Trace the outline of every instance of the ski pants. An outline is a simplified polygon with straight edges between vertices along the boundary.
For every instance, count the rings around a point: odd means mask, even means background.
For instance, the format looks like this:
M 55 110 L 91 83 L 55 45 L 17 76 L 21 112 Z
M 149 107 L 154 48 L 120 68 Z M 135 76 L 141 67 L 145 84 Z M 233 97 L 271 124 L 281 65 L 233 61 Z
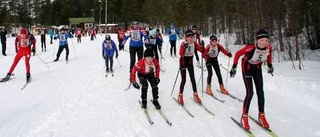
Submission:
M 171 45 L 170 50 L 170 54 L 172 57 L 173 54 L 176 55 L 176 41 L 170 41 L 170 45 Z
M 141 59 L 143 58 L 143 46 L 131 46 L 129 47 L 130 59 L 130 74 L 131 72 L 131 71 L 136 62 L 136 53 L 139 61 Z
M 45 35 L 41 35 L 41 46 L 42 50 L 45 49 L 46 49 L 46 40 Z
M 211 82 L 213 73 L 212 68 L 215 70 L 216 75 L 218 79 L 219 84 L 222 85 L 223 85 L 223 82 L 220 69 L 218 60 L 216 59 L 218 58 L 209 58 L 206 63 L 207 71 L 208 69 L 207 84 L 210 85 L 211 85 Z
M 106 57 L 105 55 L 105 62 L 107 70 L 109 67 L 109 60 L 110 62 L 110 69 L 113 70 L 113 61 L 114 63 L 112 55 L 111 57 L 107 55 Z
M 253 82 L 254 82 L 256 89 L 256 93 L 257 95 L 259 112 L 264 112 L 264 108 L 265 102 L 263 87 L 263 78 L 262 74 L 261 65 L 253 65 L 247 62 L 246 61 L 243 65 L 242 63 L 242 74 L 246 90 L 246 94 L 243 105 L 243 113 L 246 114 L 249 112 L 250 103 L 254 94 L 253 89 Z
M 152 90 L 153 101 L 154 100 L 155 100 L 159 98 L 158 95 L 158 85 L 157 83 L 154 75 L 145 75 L 138 73 L 138 77 L 140 82 L 142 86 L 141 91 L 141 99 L 143 100 L 147 99 L 148 83 L 149 82 L 151 86 Z
M 180 91 L 178 92 L 182 94 L 184 90 L 184 88 L 186 81 L 186 72 L 188 69 L 189 75 L 193 89 L 193 92 L 197 92 L 196 83 L 194 73 L 194 67 L 192 61 L 193 61 L 193 57 L 185 57 L 180 59 L 180 69 L 181 79 L 180 88 L 179 87 Z
M 6 55 L 6 41 L 1 39 L 2 49 L 2 55 Z
M 59 59 L 61 52 L 62 54 L 63 49 L 66 49 L 66 60 L 68 58 L 69 52 L 68 44 L 60 46 L 59 47 L 57 54 L 57 59 Z
M 10 68 L 9 72 L 7 73 L 11 74 L 12 74 L 12 73 L 14 70 L 17 64 L 22 57 L 25 57 L 26 73 L 30 73 L 30 66 L 29 62 L 31 55 L 31 51 L 29 50 L 24 50 L 20 49 L 17 53 L 14 59 L 14 61 Z

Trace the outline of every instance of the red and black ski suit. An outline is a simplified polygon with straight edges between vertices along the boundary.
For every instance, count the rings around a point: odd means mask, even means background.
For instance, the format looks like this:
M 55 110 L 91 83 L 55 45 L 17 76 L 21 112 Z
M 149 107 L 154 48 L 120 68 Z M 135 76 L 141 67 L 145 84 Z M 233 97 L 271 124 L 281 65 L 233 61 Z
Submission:
M 138 73 L 138 77 L 140 82 L 142 86 L 141 91 L 141 98 L 142 100 L 146 100 L 147 99 L 148 83 L 149 82 L 151 86 L 152 90 L 153 100 L 159 99 L 158 98 L 158 84 L 156 80 L 157 79 L 159 79 L 160 71 L 160 67 L 158 61 L 155 59 L 154 58 L 151 64 L 148 64 L 145 59 L 144 57 L 143 59 L 139 60 L 133 68 L 132 68 L 130 80 L 132 83 L 136 82 L 136 73 Z
M 265 102 L 263 86 L 262 66 L 262 62 L 267 61 L 268 65 L 272 65 L 272 48 L 269 44 L 266 48 L 260 49 L 254 44 L 249 44 L 251 45 L 247 45 L 243 48 L 236 52 L 235 56 L 234 57 L 234 65 L 237 65 L 239 57 L 243 55 L 241 66 L 242 70 L 242 74 L 246 90 L 246 96 L 244 100 L 243 107 L 243 114 L 247 114 L 249 110 L 250 104 L 252 98 L 254 93 L 253 90 L 253 83 L 254 82 L 256 89 L 257 96 L 258 102 L 259 112 L 264 112 L 264 108 Z
M 193 41 L 193 42 L 194 43 L 190 44 L 185 41 L 181 43 L 180 48 L 180 53 L 179 51 L 180 58 L 179 62 L 180 68 L 181 80 L 179 92 L 181 94 L 183 93 L 185 84 L 186 82 L 186 69 L 188 70 L 189 74 L 193 89 L 193 92 L 197 92 L 196 84 L 194 74 L 193 57 L 193 56 L 196 51 L 197 50 L 201 52 L 202 54 L 203 50 L 203 46 L 202 48 L 198 43 Z
M 11 74 L 14 70 L 17 64 L 22 57 L 25 57 L 26 73 L 30 73 L 30 66 L 29 62 L 31 55 L 31 46 L 32 44 L 32 48 L 35 52 L 36 44 L 36 40 L 33 35 L 26 35 L 26 38 L 23 38 L 20 36 L 17 37 L 15 43 L 15 48 L 17 53 L 14 59 L 14 61 L 9 70 L 8 74 Z
M 219 65 L 218 59 L 218 55 L 220 51 L 227 56 L 229 56 L 228 52 L 222 45 L 218 44 L 215 46 L 208 44 L 205 49 L 203 54 L 202 55 L 203 59 L 204 57 L 206 61 L 206 66 L 208 71 L 207 84 L 210 85 L 211 85 L 212 73 L 212 66 L 215 71 L 216 75 L 218 79 L 219 85 L 223 85 L 223 82 Z

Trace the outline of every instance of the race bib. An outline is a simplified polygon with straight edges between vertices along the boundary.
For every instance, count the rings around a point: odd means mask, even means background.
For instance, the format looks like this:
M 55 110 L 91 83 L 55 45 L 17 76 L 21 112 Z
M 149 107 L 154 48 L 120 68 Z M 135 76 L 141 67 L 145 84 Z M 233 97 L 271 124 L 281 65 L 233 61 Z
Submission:
M 20 46 L 23 47 L 28 47 L 30 42 L 29 39 L 21 39 L 21 41 Z
M 214 58 L 218 56 L 218 48 L 219 47 L 215 46 L 216 47 L 210 46 L 208 53 L 208 55 L 210 58 Z
M 66 37 L 65 34 L 60 34 L 60 39 L 59 37 L 60 41 L 66 41 Z
M 193 56 L 195 50 L 195 46 L 193 42 L 192 44 L 188 44 L 188 46 L 185 50 L 185 52 L 184 56 L 189 56 L 189 57 Z
M 150 73 L 148 74 L 152 73 L 151 74 L 155 72 L 155 65 L 153 63 L 149 65 L 150 64 L 145 63 L 145 67 L 146 73 Z
M 266 60 L 267 60 L 267 56 L 269 55 L 269 51 L 267 50 L 260 50 L 256 48 L 252 57 L 250 60 L 248 60 L 249 63 L 254 64 L 258 64 Z
M 154 39 L 150 38 L 150 44 L 155 45 L 156 43 L 156 39 Z
M 131 39 L 134 41 L 140 41 L 141 40 L 140 31 L 138 30 L 132 30 L 131 33 Z
M 112 47 L 111 43 L 105 43 L 105 48 L 108 49 L 112 49 Z

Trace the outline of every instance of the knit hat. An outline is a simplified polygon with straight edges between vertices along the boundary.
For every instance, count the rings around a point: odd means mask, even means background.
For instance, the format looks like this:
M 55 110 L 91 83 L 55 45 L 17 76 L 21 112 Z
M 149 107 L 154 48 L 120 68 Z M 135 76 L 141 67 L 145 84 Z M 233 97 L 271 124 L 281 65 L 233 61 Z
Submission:
M 269 38 L 269 35 L 266 30 L 262 29 L 261 29 L 257 31 L 256 36 L 256 40 L 263 38 Z
M 139 21 L 136 20 L 131 23 L 133 24 L 136 25 L 134 24 L 139 24 Z
M 153 29 L 149 31 L 149 35 L 156 35 L 156 31 L 157 30 Z
M 106 35 L 105 38 L 105 40 L 111 40 L 111 39 L 110 35 Z
M 22 28 L 20 31 L 20 34 L 27 34 L 27 32 L 26 28 Z
M 187 30 L 185 33 L 185 37 L 192 36 L 194 35 L 194 32 L 191 30 Z
M 195 26 L 192 26 L 192 30 L 197 30 L 197 26 L 193 25 Z
M 152 49 L 146 49 L 144 52 L 144 57 L 154 57 L 154 54 Z
M 217 37 L 213 34 L 212 34 L 209 39 L 212 41 L 213 40 L 217 40 Z

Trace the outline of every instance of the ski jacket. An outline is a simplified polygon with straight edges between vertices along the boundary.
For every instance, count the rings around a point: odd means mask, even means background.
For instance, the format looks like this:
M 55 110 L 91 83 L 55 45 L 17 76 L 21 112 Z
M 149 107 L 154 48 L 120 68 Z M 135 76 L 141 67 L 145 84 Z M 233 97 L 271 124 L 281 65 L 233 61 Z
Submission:
M 63 46 L 68 44 L 68 38 L 72 38 L 73 36 L 68 33 L 64 32 L 66 33 L 60 33 L 55 36 L 54 39 L 57 39 L 58 37 L 59 41 L 59 46 Z
M 177 39 L 177 35 L 179 34 L 179 30 L 175 28 L 168 28 L 167 31 L 167 35 L 169 35 L 169 41 L 176 41 Z
M 163 40 L 162 35 L 160 33 L 156 35 L 156 45 L 161 46 L 162 46 Z
M 102 43 L 102 52 L 103 56 L 113 57 L 114 56 L 114 52 L 118 53 L 116 52 L 118 52 L 117 49 L 115 42 L 112 40 L 109 41 L 111 42 L 107 42 L 105 39 Z
M 129 37 L 130 38 L 131 38 L 129 45 L 130 46 L 135 47 L 139 47 L 143 46 L 143 42 L 142 38 L 144 38 L 146 44 L 147 42 L 148 44 L 148 38 L 146 33 L 144 29 L 140 27 L 138 28 L 131 27 L 127 32 L 124 38 L 124 40 L 122 44 L 124 45 Z
M 53 30 L 49 30 L 49 33 L 50 37 L 53 37 L 54 33 Z
M 123 41 L 123 40 L 125 36 L 125 31 L 121 29 L 121 30 L 118 31 L 117 35 L 118 41 Z
M 242 68 L 244 68 L 247 70 L 249 70 L 251 65 L 256 65 L 257 68 L 260 68 L 262 63 L 262 62 L 267 61 L 268 64 L 272 64 L 272 49 L 271 45 L 269 45 L 265 48 L 261 49 L 259 48 L 254 44 L 250 44 L 237 51 L 234 57 L 234 65 L 237 65 L 239 57 L 244 55 L 244 57 L 242 59 Z
M 218 58 L 218 55 L 220 51 L 226 55 L 228 55 L 228 52 L 222 45 L 218 44 L 215 46 L 210 45 L 212 44 L 208 44 L 205 48 L 203 53 L 202 56 L 204 58 L 207 60 L 216 59 Z
M 136 82 L 136 73 L 138 73 L 140 75 L 149 75 L 153 76 L 152 75 L 156 77 L 157 78 L 159 78 L 160 72 L 160 67 L 158 61 L 154 58 L 151 65 L 147 64 L 145 58 L 144 58 L 140 60 L 139 60 L 133 68 L 131 72 L 131 74 L 130 81 L 132 82 Z
M 15 47 L 16 51 L 22 50 L 23 51 L 27 51 L 31 52 L 31 45 L 33 50 L 34 49 L 36 48 L 36 41 L 35 37 L 31 34 L 30 34 L 25 37 L 27 38 L 23 38 L 20 36 L 16 37 L 15 42 Z

